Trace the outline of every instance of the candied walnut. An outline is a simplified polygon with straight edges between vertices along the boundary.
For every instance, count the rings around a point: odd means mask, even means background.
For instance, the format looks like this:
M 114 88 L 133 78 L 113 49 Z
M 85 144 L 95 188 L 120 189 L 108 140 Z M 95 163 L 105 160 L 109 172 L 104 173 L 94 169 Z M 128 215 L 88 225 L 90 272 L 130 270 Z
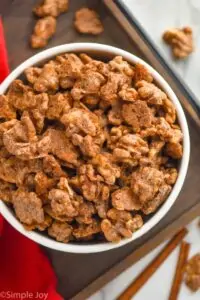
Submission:
M 78 165 L 78 153 L 77 151 L 71 142 L 66 135 L 66 133 L 64 131 L 56 129 L 50 128 L 45 132 L 45 133 L 44 137 L 48 137 L 50 141 L 50 146 L 49 151 L 60 159 L 70 164 L 70 166 L 73 165 Z
M 127 229 L 130 229 L 132 233 L 133 232 L 137 230 L 143 226 L 143 220 L 141 216 L 142 215 L 136 214 L 138 215 L 135 215 L 132 219 L 127 221 L 126 224 Z
M 153 76 L 151 74 L 143 64 L 138 63 L 135 65 L 134 72 L 134 76 L 133 78 L 135 83 L 136 83 L 143 80 L 150 83 L 153 82 Z
M 164 173 L 155 168 L 151 167 L 141 167 L 136 171 L 132 173 L 131 187 L 134 193 L 138 196 L 139 200 L 142 204 L 144 204 L 153 199 L 161 186 L 164 182 Z
M 49 198 L 51 207 L 53 211 L 56 215 L 65 215 L 68 217 L 74 217 L 78 215 L 78 211 L 77 209 L 79 205 L 79 203 L 75 197 L 75 193 L 69 188 L 67 179 L 65 178 L 61 178 L 60 181 L 60 186 L 58 183 L 58 188 L 53 188 L 55 189 L 50 190 L 48 197 Z M 65 184 L 65 186 L 62 185 Z
M 0 119 L 2 118 L 8 120 L 12 119 L 16 119 L 16 112 L 14 108 L 9 102 L 9 101 L 8 97 L 4 95 L 0 95 Z
M 200 255 L 199 253 L 195 255 L 194 255 L 187 263 L 185 267 L 185 282 L 187 286 L 192 290 L 190 291 L 196 292 L 200 287 Z
M 44 126 L 45 115 L 48 108 L 49 97 L 48 96 L 46 93 L 42 93 L 35 96 L 36 105 L 35 108 L 31 109 L 28 110 L 32 118 L 36 128 L 39 133 L 41 132 Z
M 81 76 L 81 72 L 83 65 L 83 64 L 80 58 L 75 54 L 69 53 L 71 54 L 67 54 L 61 55 L 56 57 L 56 61 L 55 68 L 59 78 L 60 86 L 64 89 L 72 88 L 74 86 L 75 82 L 75 80 L 79 78 Z
M 12 156 L 8 158 L 0 158 L 0 179 L 11 183 L 15 183 L 17 186 L 21 186 L 26 183 L 24 182 L 28 174 L 35 173 L 39 172 L 41 170 L 41 166 L 40 162 L 36 160 L 30 161 L 29 162 L 21 160 L 13 156 Z
M 90 71 L 94 72 L 98 72 L 99 73 L 105 77 L 109 77 L 108 76 L 110 72 L 110 68 L 109 65 L 101 61 L 92 59 L 85 64 L 84 65 L 82 69 L 83 74 L 84 73 Z
M 165 144 L 165 142 L 160 140 L 153 140 L 150 145 L 149 154 L 149 159 L 151 160 L 155 160 L 163 148 Z
M 51 217 L 51 218 L 61 222 L 65 222 L 70 223 L 74 220 L 74 217 L 69 217 L 65 215 L 58 215 L 54 212 L 49 204 L 48 204 L 44 206 L 44 212 Z
M 134 103 L 130 104 L 124 104 L 122 108 L 122 115 L 125 121 L 126 122 L 133 127 L 134 131 L 138 132 L 142 128 L 146 128 L 150 127 L 153 119 L 153 117 L 152 113 L 150 109 L 145 102 L 140 100 L 136 100 Z
M 59 182 L 58 184 L 58 188 L 62 190 L 67 191 L 69 195 L 72 199 L 73 196 L 74 200 L 74 205 L 75 207 L 79 207 L 80 203 L 82 203 L 82 197 L 75 194 L 75 193 L 69 185 L 69 183 L 67 179 L 68 178 L 62 177 L 61 177 Z
M 101 186 L 100 182 L 93 182 L 89 180 L 87 176 L 80 176 L 80 180 L 79 178 L 78 183 L 80 182 L 80 187 L 84 197 L 89 201 L 96 201 L 96 199 L 98 199 L 101 192 L 102 184 Z
M 53 221 L 51 217 L 49 215 L 45 215 L 44 218 L 44 222 L 40 224 L 38 224 L 34 223 L 30 225 L 24 224 L 23 224 L 26 230 L 30 231 L 36 229 L 41 230 L 39 231 L 43 231 L 45 230 L 51 225 Z
M 106 77 L 107 77 L 110 71 L 110 66 L 107 64 L 101 61 L 93 59 L 86 54 L 84 53 L 83 53 L 79 55 L 79 56 L 84 65 L 82 69 L 83 72 L 87 71 L 91 71 L 98 72 Z
M 34 8 L 33 12 L 39 17 L 43 17 L 48 16 L 57 17 L 62 13 L 66 12 L 68 9 L 69 1 L 67 0 L 43 0 L 42 4 L 39 5 Z
M 122 125 L 117 127 L 112 127 L 107 138 L 107 144 L 108 148 L 113 149 L 116 147 L 116 144 L 122 136 L 128 134 L 130 132 L 130 128 L 129 128 L 126 126 Z
M 187 57 L 194 51 L 193 38 L 192 29 L 189 27 L 183 27 L 182 29 L 174 28 L 168 29 L 165 33 L 164 31 L 163 37 L 164 41 L 171 46 L 174 57 L 178 59 L 182 59 Z
M 16 215 L 22 223 L 29 225 L 35 223 L 39 224 L 44 222 L 44 212 L 42 206 L 42 202 L 40 198 L 38 197 L 36 193 L 32 192 L 27 192 L 23 190 L 17 190 L 14 194 L 12 200 L 12 201 Z
M 7 96 L 9 100 L 9 103 L 18 110 L 22 111 L 27 110 L 31 116 L 33 120 L 37 130 L 40 132 L 42 130 L 44 123 L 45 114 L 47 110 L 48 106 L 49 97 L 46 93 L 42 93 L 37 95 L 35 95 L 30 87 L 26 86 L 19 80 L 15 80 L 12 84 L 8 92 Z
M 179 126 L 174 124 L 172 126 L 172 131 L 171 136 L 169 140 L 169 142 L 174 143 L 181 143 L 183 139 L 183 134 Z
M 49 178 L 41 171 L 36 174 L 34 179 L 36 192 L 38 195 L 45 194 L 56 185 L 56 181 L 54 179 L 50 178 Z
M 47 63 L 49 64 L 45 64 L 41 71 L 41 72 L 34 82 L 33 87 L 36 92 L 44 93 L 45 92 L 57 91 L 59 87 L 59 80 L 58 75 L 53 64 Z
M 80 204 L 78 212 L 78 216 L 76 217 L 76 221 L 81 224 L 89 224 L 93 223 L 93 219 L 92 217 L 95 213 L 96 211 L 94 205 L 90 202 L 85 202 Z
M 109 209 L 109 201 L 107 200 L 100 200 L 95 202 L 95 206 L 97 213 L 100 218 L 105 219 L 107 217 L 107 213 Z
M 6 182 L 2 180 L 0 180 L 0 199 L 4 201 L 5 202 L 12 202 L 12 200 L 13 194 L 16 189 L 16 186 L 15 185 L 8 182 Z
M 110 192 L 108 186 L 102 183 L 104 182 L 103 177 L 99 175 L 91 164 L 87 164 L 85 165 L 81 165 L 79 169 L 78 170 L 78 176 L 75 177 L 70 180 L 71 185 L 82 192 L 83 196 L 89 201 L 93 201 L 95 202 L 99 200 L 105 201 L 108 200 Z
M 152 140 L 152 141 L 149 146 L 149 150 L 148 157 L 142 157 L 140 160 L 140 165 L 144 165 L 157 166 L 164 164 L 167 162 L 167 157 L 163 156 L 162 155 L 162 151 L 165 144 L 165 142 L 161 140 Z
M 32 88 L 30 86 L 26 85 L 25 86 L 21 80 L 14 80 L 10 86 L 7 94 L 9 104 L 13 106 L 15 108 L 20 110 L 24 110 L 28 108 L 32 108 L 37 105 L 36 104 L 35 99 Z
M 126 134 L 120 138 L 116 144 L 114 149 L 113 152 L 113 157 L 115 161 L 120 162 L 126 163 L 132 165 L 137 165 L 139 160 L 142 156 L 147 154 L 149 150 L 148 145 L 148 143 L 142 139 L 141 139 L 139 135 L 131 134 Z
M 111 242 L 116 242 L 114 243 L 120 242 L 121 238 L 121 237 L 119 233 L 115 228 L 114 224 L 113 226 L 112 223 L 107 219 L 103 219 L 103 221 L 101 223 L 101 230 L 102 230 L 104 234 L 106 239 Z
M 123 120 L 122 115 L 122 106 L 120 102 L 116 102 L 108 112 L 107 119 L 108 123 L 114 125 L 118 126 L 122 124 Z
M 182 157 L 183 153 L 183 148 L 181 144 L 179 143 L 167 143 L 166 146 L 165 151 L 166 155 L 167 155 L 175 159 L 180 159 Z
M 118 233 L 123 237 L 127 238 L 131 238 L 132 234 L 131 228 L 132 229 L 135 231 L 140 228 L 135 227 L 137 226 L 137 224 L 141 225 L 137 222 L 134 222 L 134 225 L 136 226 L 130 226 L 130 221 L 132 220 L 130 220 L 124 224 L 123 222 L 117 221 L 114 226 Z M 128 226 L 126 225 L 129 224 Z M 133 218 L 135 218 L 134 216 Z M 142 224 L 143 226 L 143 223 Z
M 32 122 L 28 113 L 24 112 L 21 118 L 21 121 L 17 123 L 3 135 L 3 142 L 8 152 L 18 157 L 23 160 L 35 159 L 36 158 L 43 157 L 48 154 L 50 143 L 50 139 L 48 136 L 42 137 L 40 140 L 36 135 L 35 128 Z
M 124 85 L 119 93 L 119 97 L 120 96 L 122 100 L 129 102 L 136 102 L 134 101 L 138 98 L 138 94 L 137 92 L 134 88 L 130 87 L 126 86 L 128 85 Z
M 76 239 L 80 239 L 84 238 L 89 237 L 92 235 L 99 233 L 101 230 L 100 225 L 94 218 L 92 222 L 92 223 L 88 225 L 84 224 L 80 224 L 77 228 L 73 229 L 73 235 Z
M 38 230 L 43 231 L 45 230 L 51 225 L 53 221 L 51 217 L 49 215 L 45 215 L 44 218 L 44 222 L 40 224 L 37 224 L 36 227 Z
M 139 201 L 137 196 L 135 195 L 134 194 L 130 188 L 126 187 L 125 188 L 119 189 L 112 193 L 112 203 L 113 207 L 119 210 L 129 210 L 127 211 L 139 210 L 141 209 L 141 205 Z
M 128 76 L 132 77 L 134 74 L 134 70 L 132 66 L 126 61 L 121 57 L 123 56 L 117 56 L 115 57 L 108 63 L 112 71 L 115 71 L 123 73 Z
M 167 168 L 169 169 L 164 169 L 164 176 L 166 184 L 170 185 L 174 185 L 176 181 L 178 176 L 178 172 L 177 169 L 173 168 Z
M 77 31 L 84 34 L 89 34 L 98 35 L 102 33 L 104 29 L 98 14 L 94 10 L 87 8 L 82 8 L 75 12 L 75 18 L 74 25 Z
M 75 133 L 82 133 L 86 135 L 94 136 L 95 138 L 100 131 L 100 124 L 98 116 L 91 112 L 83 109 L 73 108 L 67 113 L 62 116 L 61 121 L 66 127 L 67 134 L 71 136 Z
M 175 123 L 176 119 L 176 110 L 174 104 L 167 98 L 163 100 L 163 108 L 165 112 L 165 118 L 168 123 L 171 124 Z
M 19 122 L 17 121 L 19 120 L 14 119 L 13 120 L 7 121 L 3 123 L 0 123 L 0 146 L 3 146 L 3 137 L 4 133 L 10 129 Z
M 155 105 L 163 105 L 163 102 L 167 99 L 167 95 L 160 89 L 155 85 L 146 81 L 142 80 L 137 83 L 136 86 L 139 97 L 143 100 L 147 101 L 148 104 Z
M 99 182 L 103 181 L 103 180 L 102 176 L 99 175 L 94 168 L 95 167 L 91 164 L 84 164 L 86 165 L 81 165 L 78 170 L 78 174 L 81 175 L 87 175 L 87 177 L 88 177 L 90 181 L 98 182 L 99 180 Z
M 116 102 L 119 98 L 118 93 L 124 85 L 125 85 L 129 86 L 132 78 L 122 73 L 118 73 L 110 72 L 108 76 L 108 79 L 106 83 L 101 87 L 100 94 L 101 98 L 100 107 L 105 108 L 106 108 L 116 103 Z
M 21 178 L 25 179 L 24 178 L 24 174 L 26 171 L 24 172 L 24 167 L 23 162 L 20 163 L 18 159 L 12 157 L 7 159 L 5 158 L 0 158 L 0 179 L 10 183 L 20 183 L 22 182 Z
M 54 17 L 48 16 L 38 20 L 34 28 L 34 31 L 31 37 L 31 44 L 32 48 L 42 48 L 46 46 L 50 38 L 55 34 L 56 28 L 56 20 Z
M 28 182 L 24 182 L 28 180 L 29 173 L 30 175 L 31 173 L 34 177 L 34 174 L 41 171 L 42 167 L 42 165 L 40 161 L 34 160 L 27 162 L 29 161 L 24 161 L 17 158 L 13 156 L 11 156 L 7 158 L 0 158 L 0 179 L 4 180 L 11 183 L 15 183 L 17 186 L 21 186 L 27 184 L 28 184 Z
M 139 229 L 143 225 L 143 221 L 140 215 L 135 215 L 137 216 L 132 217 L 130 213 L 123 211 L 119 211 L 115 209 L 110 209 L 107 214 L 111 221 L 108 219 L 104 219 L 101 223 L 101 228 L 104 234 L 106 239 L 109 241 L 115 242 L 119 242 L 120 241 L 122 237 L 130 238 L 131 237 L 133 232 Z
M 57 241 L 66 243 L 70 240 L 72 232 L 72 226 L 68 225 L 70 224 L 60 222 L 58 221 L 54 221 L 52 225 L 48 228 L 48 234 L 52 237 L 56 239 Z
M 57 93 L 54 95 L 50 95 L 49 98 L 48 108 L 46 113 L 46 117 L 51 120 L 57 119 L 59 120 L 62 116 L 62 115 L 70 110 L 72 104 L 71 97 L 69 93 L 61 94 L 63 93 Z
M 115 183 L 116 179 L 120 177 L 120 168 L 112 162 L 112 155 L 108 153 L 103 153 L 98 155 L 92 159 L 92 163 L 96 168 L 100 175 L 103 177 L 106 184 L 111 185 Z
M 57 160 L 52 155 L 48 155 L 43 158 L 43 169 L 45 173 L 49 175 L 49 176 L 54 178 L 58 178 L 62 176 L 64 176 L 64 172 L 61 167 Z
M 100 153 L 101 147 L 103 144 L 105 140 L 105 137 L 103 133 L 102 133 L 100 137 L 94 137 L 94 138 L 89 135 L 87 135 L 84 137 L 80 136 L 82 135 L 74 134 L 72 137 L 72 142 L 75 146 L 79 146 L 80 149 L 83 154 L 89 157 L 93 157 Z
M 129 220 L 131 220 L 132 217 L 130 212 L 125 211 L 121 211 L 115 208 L 111 208 L 108 212 L 107 214 L 108 218 L 112 220 L 113 221 L 119 221 L 117 220 L 125 222 Z
M 161 117 L 162 118 L 157 118 L 156 122 L 156 126 L 154 130 L 154 134 L 152 135 L 157 135 L 163 140 L 167 142 L 174 143 L 179 143 L 182 141 L 183 135 L 180 129 L 175 127 L 176 128 L 171 127 L 169 123 L 163 118 Z M 152 132 L 153 134 L 153 131 Z
M 103 75 L 102 75 L 98 72 L 87 70 L 89 71 L 86 71 L 81 75 L 79 79 L 77 79 L 71 91 L 71 96 L 72 94 L 73 99 L 78 101 L 82 99 L 84 96 L 91 95 L 98 95 L 100 91 L 101 86 L 105 83 L 105 79 Z
M 147 215 L 152 213 L 157 210 L 157 209 L 167 198 L 172 189 L 171 186 L 167 185 L 163 184 L 165 185 L 160 186 L 158 192 L 153 199 L 146 202 L 144 204 L 142 208 L 143 213 Z
M 31 67 L 27 68 L 24 72 L 25 75 L 27 80 L 29 80 L 27 81 L 33 85 L 36 81 L 40 75 L 42 71 L 42 69 L 37 67 Z
M 85 53 L 81 53 L 79 56 L 81 60 L 84 64 L 87 64 L 95 60 L 87 54 Z

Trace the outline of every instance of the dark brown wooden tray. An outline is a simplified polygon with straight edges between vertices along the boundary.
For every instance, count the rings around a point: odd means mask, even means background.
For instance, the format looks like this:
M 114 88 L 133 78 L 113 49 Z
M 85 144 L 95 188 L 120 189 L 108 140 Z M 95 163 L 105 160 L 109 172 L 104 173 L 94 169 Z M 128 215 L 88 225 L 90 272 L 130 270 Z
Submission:
M 150 251 L 164 240 L 170 237 L 183 226 L 200 214 L 200 187 L 198 175 L 200 172 L 200 162 L 199 158 L 200 148 L 200 136 L 199 129 L 191 118 L 188 116 L 191 138 L 191 159 L 188 174 L 182 191 L 176 202 L 170 211 L 157 226 L 144 236 L 128 245 L 115 250 L 97 254 L 86 254 L 82 255 L 63 253 L 48 249 L 44 249 L 47 253 L 53 265 L 58 278 L 58 289 L 65 299 L 85 299 L 96 291 Z M 55 38 L 49 43 L 48 47 L 71 42 L 97 42 L 117 46 L 133 53 L 147 60 L 151 63 L 151 59 L 145 48 L 141 52 L 141 45 L 133 42 L 101 1 L 95 0 L 88 1 L 84 0 L 71 0 L 70 5 L 70 11 L 59 18 L 57 32 Z M 31 12 L 36 0 L 0 0 L 0 12 L 3 18 L 11 70 L 23 61 L 37 52 L 32 50 L 28 47 L 28 40 L 35 22 Z M 75 32 L 72 22 L 75 10 L 85 5 L 95 8 L 100 14 L 105 27 L 105 32 L 100 36 L 96 37 L 80 35 Z M 176 87 L 180 97 L 182 92 Z

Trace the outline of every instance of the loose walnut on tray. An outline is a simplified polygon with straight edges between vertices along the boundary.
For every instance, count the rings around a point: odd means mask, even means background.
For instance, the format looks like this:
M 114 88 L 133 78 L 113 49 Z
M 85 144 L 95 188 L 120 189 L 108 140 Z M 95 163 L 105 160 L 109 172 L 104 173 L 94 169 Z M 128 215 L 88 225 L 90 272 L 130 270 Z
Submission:
M 27 68 L 24 81 L 18 79 L 13 82 L 5 95 L 0 95 L 0 198 L 13 208 L 17 218 L 27 230 L 36 230 L 43 231 L 50 236 L 60 242 L 70 242 L 91 241 L 104 238 L 111 242 L 118 242 L 123 238 L 130 238 L 134 232 L 143 226 L 145 216 L 154 213 L 167 198 L 178 176 L 178 163 L 182 156 L 182 132 L 177 122 L 176 109 L 166 94 L 156 85 L 151 74 L 141 64 L 131 65 L 119 56 L 107 62 L 94 59 L 85 54 L 66 53 L 58 56 L 40 66 Z M 51 18 L 58 14 L 58 10 L 48 8 L 46 1 L 44 6 L 37 8 L 37 13 L 46 15 L 46 11 L 51 11 Z
M 57 23 L 57 18 L 62 14 L 68 11 L 69 5 L 69 0 L 42 0 L 35 8 L 34 6 L 33 12 L 35 16 L 39 18 L 36 23 L 31 37 L 30 42 L 32 48 L 42 48 L 46 46 L 51 38 L 52 38 L 56 31 Z M 84 7 L 76 11 L 75 15 L 74 26 L 79 33 L 86 34 L 98 35 L 102 33 L 104 29 L 103 25 L 97 12 L 91 9 Z M 73 82 L 67 81 L 62 83 L 71 85 L 73 85 Z
M 187 285 L 191 290 L 191 291 L 195 292 L 200 289 L 200 253 L 199 253 L 195 255 L 187 262 L 187 263 L 185 267 L 185 281 Z
M 164 32 L 163 37 L 164 41 L 171 46 L 174 57 L 178 59 L 183 59 L 189 56 L 194 50 L 193 36 L 192 29 L 189 27 L 183 27 L 182 29 L 174 28 L 168 29 L 168 30 Z
M 36 22 L 31 39 L 31 47 L 34 48 L 42 48 L 46 46 L 49 40 L 55 33 L 56 32 L 57 20 L 56 18 L 62 13 L 66 12 L 68 9 L 68 0 L 44 0 L 32 10 L 37 17 L 41 18 Z

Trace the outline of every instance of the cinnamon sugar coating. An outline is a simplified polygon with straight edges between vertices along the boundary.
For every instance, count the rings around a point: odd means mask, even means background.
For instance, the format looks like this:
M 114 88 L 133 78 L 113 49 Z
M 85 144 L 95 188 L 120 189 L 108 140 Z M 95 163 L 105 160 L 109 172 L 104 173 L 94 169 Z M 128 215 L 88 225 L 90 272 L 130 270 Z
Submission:
M 134 232 L 142 227 L 145 221 L 144 215 L 154 214 L 167 199 L 178 177 L 178 164 L 183 154 L 183 135 L 177 120 L 176 109 L 166 93 L 157 85 L 149 71 L 142 64 L 132 65 L 119 56 L 107 61 L 96 60 L 86 54 L 65 53 L 54 58 L 42 65 L 26 69 L 24 80 L 16 79 L 10 86 L 6 94 L 0 96 L 0 198 L 13 208 L 14 213 L 27 230 L 39 230 L 60 242 L 88 242 L 103 238 L 111 242 L 118 242 L 124 238 L 130 238 Z M 47 14 L 45 6 L 51 2 L 45 1 L 37 11 Z M 53 7 L 50 15 L 58 14 L 58 8 Z

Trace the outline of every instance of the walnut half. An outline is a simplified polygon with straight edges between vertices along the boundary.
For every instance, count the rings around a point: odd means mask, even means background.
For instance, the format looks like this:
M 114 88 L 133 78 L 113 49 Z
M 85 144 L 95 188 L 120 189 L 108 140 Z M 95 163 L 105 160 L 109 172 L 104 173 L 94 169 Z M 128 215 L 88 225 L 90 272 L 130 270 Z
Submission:
M 172 52 L 175 58 L 180 59 L 186 58 L 187 57 L 194 51 L 193 38 L 192 29 L 189 27 L 183 27 L 182 29 L 174 28 L 168 29 L 165 33 L 164 31 L 163 37 L 164 41 L 172 47 Z

